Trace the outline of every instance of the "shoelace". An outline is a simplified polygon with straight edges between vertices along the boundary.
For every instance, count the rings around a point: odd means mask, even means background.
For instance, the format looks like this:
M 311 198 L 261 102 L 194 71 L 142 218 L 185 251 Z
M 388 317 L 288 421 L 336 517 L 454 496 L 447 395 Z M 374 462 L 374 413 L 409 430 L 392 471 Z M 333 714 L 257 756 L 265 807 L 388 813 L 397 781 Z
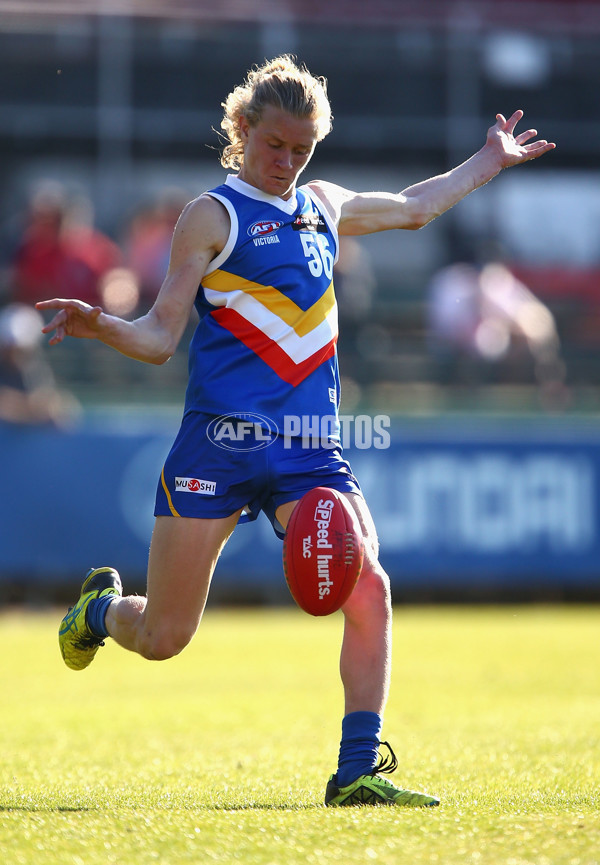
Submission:
M 394 772 L 398 767 L 398 762 L 395 754 L 389 743 L 385 741 L 380 742 L 380 746 L 385 745 L 389 752 L 384 758 L 380 753 L 378 762 L 370 774 L 374 775 L 378 773 L 382 773 L 389 774 Z

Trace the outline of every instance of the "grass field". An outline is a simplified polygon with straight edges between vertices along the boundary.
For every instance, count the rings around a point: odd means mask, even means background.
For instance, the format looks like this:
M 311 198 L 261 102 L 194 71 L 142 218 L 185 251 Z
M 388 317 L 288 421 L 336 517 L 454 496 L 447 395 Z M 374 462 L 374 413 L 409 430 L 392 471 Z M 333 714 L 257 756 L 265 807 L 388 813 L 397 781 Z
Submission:
M 220 862 L 271 865 L 318 863 L 390 863 L 588 865 L 600 861 L 600 607 L 412 608 L 396 609 L 393 687 L 384 730 L 400 760 L 395 782 L 441 795 L 440 809 L 327 809 L 322 804 L 326 780 L 335 767 L 340 728 L 341 694 L 336 671 L 341 618 L 313 619 L 295 610 L 209 611 L 192 645 L 178 659 L 152 665 L 108 643 L 90 669 L 77 674 L 62 667 L 55 636 L 59 613 L 0 614 L 0 731 L 0 862 L 10 865 L 135 865 Z

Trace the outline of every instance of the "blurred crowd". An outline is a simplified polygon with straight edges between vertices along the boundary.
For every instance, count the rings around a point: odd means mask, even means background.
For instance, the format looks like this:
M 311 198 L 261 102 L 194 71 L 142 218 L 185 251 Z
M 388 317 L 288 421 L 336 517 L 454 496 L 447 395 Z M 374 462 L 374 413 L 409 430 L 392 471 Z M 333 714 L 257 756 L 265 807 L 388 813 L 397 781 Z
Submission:
M 504 380 L 523 382 L 532 381 L 538 385 L 543 398 L 549 406 L 560 408 L 566 398 L 565 382 L 566 372 L 555 318 L 550 310 L 511 270 L 501 259 L 493 258 L 479 262 L 458 262 L 443 268 L 435 274 L 429 286 L 427 331 L 429 352 L 434 362 L 436 379 L 442 384 L 456 383 L 471 386 L 490 384 Z
M 167 190 L 156 199 L 142 205 L 128 217 L 122 232 L 115 241 L 96 227 L 94 209 L 90 199 L 80 194 L 72 195 L 58 182 L 45 182 L 34 191 L 26 205 L 23 215 L 4 238 L 5 260 L 4 299 L 29 305 L 39 300 L 54 297 L 76 297 L 92 305 L 100 304 L 113 313 L 126 316 L 134 315 L 138 309 L 151 303 L 161 285 L 167 267 L 170 244 L 175 222 L 189 197 L 181 190 Z
M 41 315 L 32 307 L 21 303 L 10 303 L 0 311 L 0 422 L 24 425 L 44 424 L 61 428 L 71 425 L 79 417 L 80 407 L 73 395 L 63 388 L 59 388 L 41 345 L 41 329 L 43 322 Z
M 32 193 L 20 215 L 3 229 L 0 293 L 0 421 L 12 423 L 40 423 L 64 426 L 75 421 L 81 412 L 77 400 L 65 390 L 58 387 L 42 339 L 42 317 L 34 308 L 35 301 L 57 297 L 76 297 L 92 305 L 101 305 L 107 312 L 131 318 L 151 305 L 159 289 L 167 268 L 171 238 L 176 221 L 189 197 L 181 190 L 168 190 L 130 215 L 120 236 L 114 240 L 96 226 L 93 206 L 89 198 L 80 194 L 71 195 L 61 183 L 49 181 L 40 184 Z
M 88 196 L 70 193 L 60 182 L 46 181 L 34 190 L 20 215 L 1 231 L 0 327 L 0 421 L 15 423 L 44 423 L 62 426 L 73 422 L 80 415 L 76 399 L 57 386 L 41 336 L 42 317 L 33 308 L 36 301 L 53 297 L 75 297 L 129 319 L 147 310 L 155 298 L 167 270 L 171 238 L 179 214 L 191 196 L 182 189 L 167 189 L 128 215 L 120 231 L 111 238 L 95 225 L 94 209 Z M 550 310 L 498 259 L 453 262 L 435 274 L 424 297 L 423 344 L 429 357 L 432 381 L 440 386 L 485 385 L 506 379 L 534 384 L 554 408 L 565 403 L 565 370 L 556 323 Z M 393 352 L 396 335 L 387 316 L 373 314 L 378 302 L 376 278 L 369 255 L 355 238 L 342 238 L 335 279 L 340 311 L 340 352 L 345 394 L 355 404 L 372 377 L 378 360 Z

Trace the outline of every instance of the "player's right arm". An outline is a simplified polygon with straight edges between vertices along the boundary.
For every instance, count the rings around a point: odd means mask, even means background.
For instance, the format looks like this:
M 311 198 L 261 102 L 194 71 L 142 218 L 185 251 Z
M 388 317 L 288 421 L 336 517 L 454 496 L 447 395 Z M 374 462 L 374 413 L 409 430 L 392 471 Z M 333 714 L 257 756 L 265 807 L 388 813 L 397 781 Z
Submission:
M 224 207 L 213 198 L 202 196 L 185 207 L 175 228 L 167 274 L 154 304 L 146 314 L 132 321 L 127 321 L 117 316 L 106 314 L 99 305 L 94 307 L 75 299 L 55 299 L 38 302 L 35 306 L 41 310 L 58 310 L 53 318 L 43 329 L 43 333 L 53 333 L 49 344 L 57 344 L 67 337 L 97 339 L 127 356 L 144 362 L 160 364 L 169 359 L 175 351 L 187 324 L 199 285 L 211 260 L 223 249 L 229 235 L 229 217 Z

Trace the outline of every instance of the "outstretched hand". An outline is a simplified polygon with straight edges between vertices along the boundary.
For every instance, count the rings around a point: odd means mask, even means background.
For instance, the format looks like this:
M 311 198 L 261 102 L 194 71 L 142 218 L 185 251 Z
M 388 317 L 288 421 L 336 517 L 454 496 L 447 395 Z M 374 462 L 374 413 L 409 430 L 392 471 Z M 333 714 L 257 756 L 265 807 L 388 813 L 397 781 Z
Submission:
M 500 162 L 500 167 L 504 168 L 519 164 L 539 157 L 555 148 L 555 144 L 544 139 L 531 140 L 537 136 L 537 130 L 529 129 L 515 136 L 514 132 L 517 124 L 523 116 L 524 112 L 518 109 L 507 119 L 501 114 L 496 115 L 496 124 L 488 130 L 486 143 L 486 147 L 494 150 Z
M 57 298 L 49 300 L 41 301 L 35 304 L 37 310 L 59 310 L 49 323 L 42 328 L 43 333 L 55 332 L 48 343 L 52 345 L 62 342 L 66 336 L 80 338 L 97 339 L 102 329 L 102 318 L 104 314 L 102 308 L 98 306 L 93 307 L 82 301 Z

